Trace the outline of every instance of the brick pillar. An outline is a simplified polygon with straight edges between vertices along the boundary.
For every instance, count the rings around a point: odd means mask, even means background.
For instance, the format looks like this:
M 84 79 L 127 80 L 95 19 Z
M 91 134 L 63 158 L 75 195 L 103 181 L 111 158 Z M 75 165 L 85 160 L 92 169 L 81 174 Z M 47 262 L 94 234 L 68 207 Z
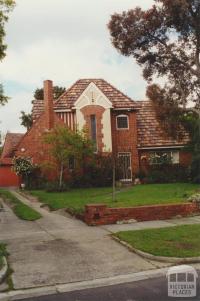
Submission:
M 53 100 L 53 82 L 50 80 L 45 80 L 44 83 L 44 103 L 45 111 L 46 127 L 49 131 L 54 125 L 54 117 Z

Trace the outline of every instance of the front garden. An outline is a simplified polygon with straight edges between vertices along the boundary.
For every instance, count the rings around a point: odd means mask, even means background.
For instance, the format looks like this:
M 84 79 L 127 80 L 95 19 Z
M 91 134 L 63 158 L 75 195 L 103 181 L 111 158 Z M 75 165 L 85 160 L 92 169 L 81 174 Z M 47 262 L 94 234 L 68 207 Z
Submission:
M 150 229 L 131 231 L 119 232 L 114 235 L 121 240 L 124 241 L 134 248 L 153 255 L 158 256 L 175 257 L 179 258 L 196 257 L 200 256 L 200 224 L 195 224 L 193 225 L 184 225 L 180 226 L 170 227 L 155 229 Z
M 140 185 L 135 186 L 128 188 L 121 188 L 116 191 L 116 199 L 114 202 L 112 199 L 112 189 L 108 187 L 109 188 L 95 188 L 75 189 L 71 189 L 65 192 L 48 192 L 41 190 L 34 190 L 30 193 L 35 196 L 43 203 L 48 205 L 50 209 L 54 210 L 62 208 L 67 208 L 76 213 L 80 213 L 84 211 L 84 207 L 88 204 L 103 203 L 110 207 L 131 207 L 147 205 L 162 204 L 169 204 L 182 203 L 186 202 L 189 197 L 197 191 L 200 187 L 198 184 L 184 183 L 174 183 L 170 184 L 162 184 Z

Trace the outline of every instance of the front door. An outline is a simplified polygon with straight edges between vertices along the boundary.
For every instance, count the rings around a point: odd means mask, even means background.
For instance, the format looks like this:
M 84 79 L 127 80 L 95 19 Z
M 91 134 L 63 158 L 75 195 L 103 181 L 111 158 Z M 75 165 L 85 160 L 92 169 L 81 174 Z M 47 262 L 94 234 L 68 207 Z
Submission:
M 132 181 L 132 176 L 131 159 L 131 153 L 121 152 L 122 153 L 118 153 L 119 163 L 119 164 L 121 179 L 119 180 L 124 181 Z

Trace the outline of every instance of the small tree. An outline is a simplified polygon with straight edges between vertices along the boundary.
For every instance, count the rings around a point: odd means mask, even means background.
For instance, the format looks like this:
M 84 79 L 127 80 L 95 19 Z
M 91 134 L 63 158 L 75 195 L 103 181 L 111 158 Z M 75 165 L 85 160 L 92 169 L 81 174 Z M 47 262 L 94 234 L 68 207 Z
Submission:
M 94 147 L 92 141 L 88 137 L 87 133 L 84 131 L 73 131 L 65 126 L 56 126 L 51 132 L 44 134 L 44 142 L 48 145 L 48 149 L 49 153 L 55 161 L 56 165 L 59 169 L 59 189 L 61 189 L 63 184 L 63 176 L 64 170 L 68 168 L 69 160 L 73 157 L 76 162 L 76 166 L 79 168 L 83 167 L 84 169 L 84 164 L 87 159 L 87 157 L 91 157 L 94 151 Z
M 27 183 L 28 176 L 31 175 L 35 168 L 35 167 L 31 161 L 31 159 L 29 158 L 15 157 L 13 160 L 13 170 L 17 175 L 21 176 L 22 180 L 22 181 Z

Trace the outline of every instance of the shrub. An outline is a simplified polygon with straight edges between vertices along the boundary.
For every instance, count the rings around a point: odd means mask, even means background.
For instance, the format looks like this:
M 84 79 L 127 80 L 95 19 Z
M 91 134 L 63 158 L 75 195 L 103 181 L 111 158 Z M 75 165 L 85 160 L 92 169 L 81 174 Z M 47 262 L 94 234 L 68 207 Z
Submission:
M 135 178 L 139 178 L 142 182 L 146 177 L 146 173 L 144 171 L 140 170 L 135 174 Z
M 27 176 L 31 174 L 34 168 L 34 166 L 31 161 L 31 159 L 27 158 L 17 157 L 13 159 L 13 169 L 16 174 L 22 176 L 22 178 L 26 178 Z
M 148 174 L 146 179 L 147 183 L 163 183 L 182 182 L 188 182 L 190 179 L 190 172 L 188 168 L 177 164 L 171 165 L 173 164 L 168 164 L 170 165 L 152 165 L 150 170 Z
M 46 187 L 47 181 L 45 177 L 43 176 L 39 167 L 35 167 L 32 171 L 32 173 L 28 175 L 29 176 L 25 178 L 24 181 L 26 189 L 30 190 L 35 189 L 44 189 Z
M 86 188 L 93 187 L 107 187 L 112 185 L 113 175 L 113 160 L 111 155 L 104 156 L 102 155 L 96 155 L 95 159 L 90 162 L 88 162 L 84 168 L 83 172 L 78 171 L 74 170 L 72 173 L 72 176 L 71 187 L 83 187 L 81 188 L 88 187 Z M 117 165 L 116 170 L 116 178 L 114 179 L 118 180 L 119 178 L 119 168 Z
M 191 166 L 191 177 L 193 182 L 196 183 L 200 183 L 200 151 L 199 149 L 199 153 L 194 154 L 193 157 L 193 158 Z
M 48 192 L 64 192 L 69 190 L 70 188 L 70 187 L 69 183 L 65 183 L 63 182 L 61 187 L 60 187 L 58 182 L 56 181 L 52 182 L 48 182 L 45 184 L 44 185 L 44 189 Z
M 192 202 L 196 202 L 200 203 L 200 193 L 195 193 L 197 194 L 194 194 L 188 198 L 188 201 Z

